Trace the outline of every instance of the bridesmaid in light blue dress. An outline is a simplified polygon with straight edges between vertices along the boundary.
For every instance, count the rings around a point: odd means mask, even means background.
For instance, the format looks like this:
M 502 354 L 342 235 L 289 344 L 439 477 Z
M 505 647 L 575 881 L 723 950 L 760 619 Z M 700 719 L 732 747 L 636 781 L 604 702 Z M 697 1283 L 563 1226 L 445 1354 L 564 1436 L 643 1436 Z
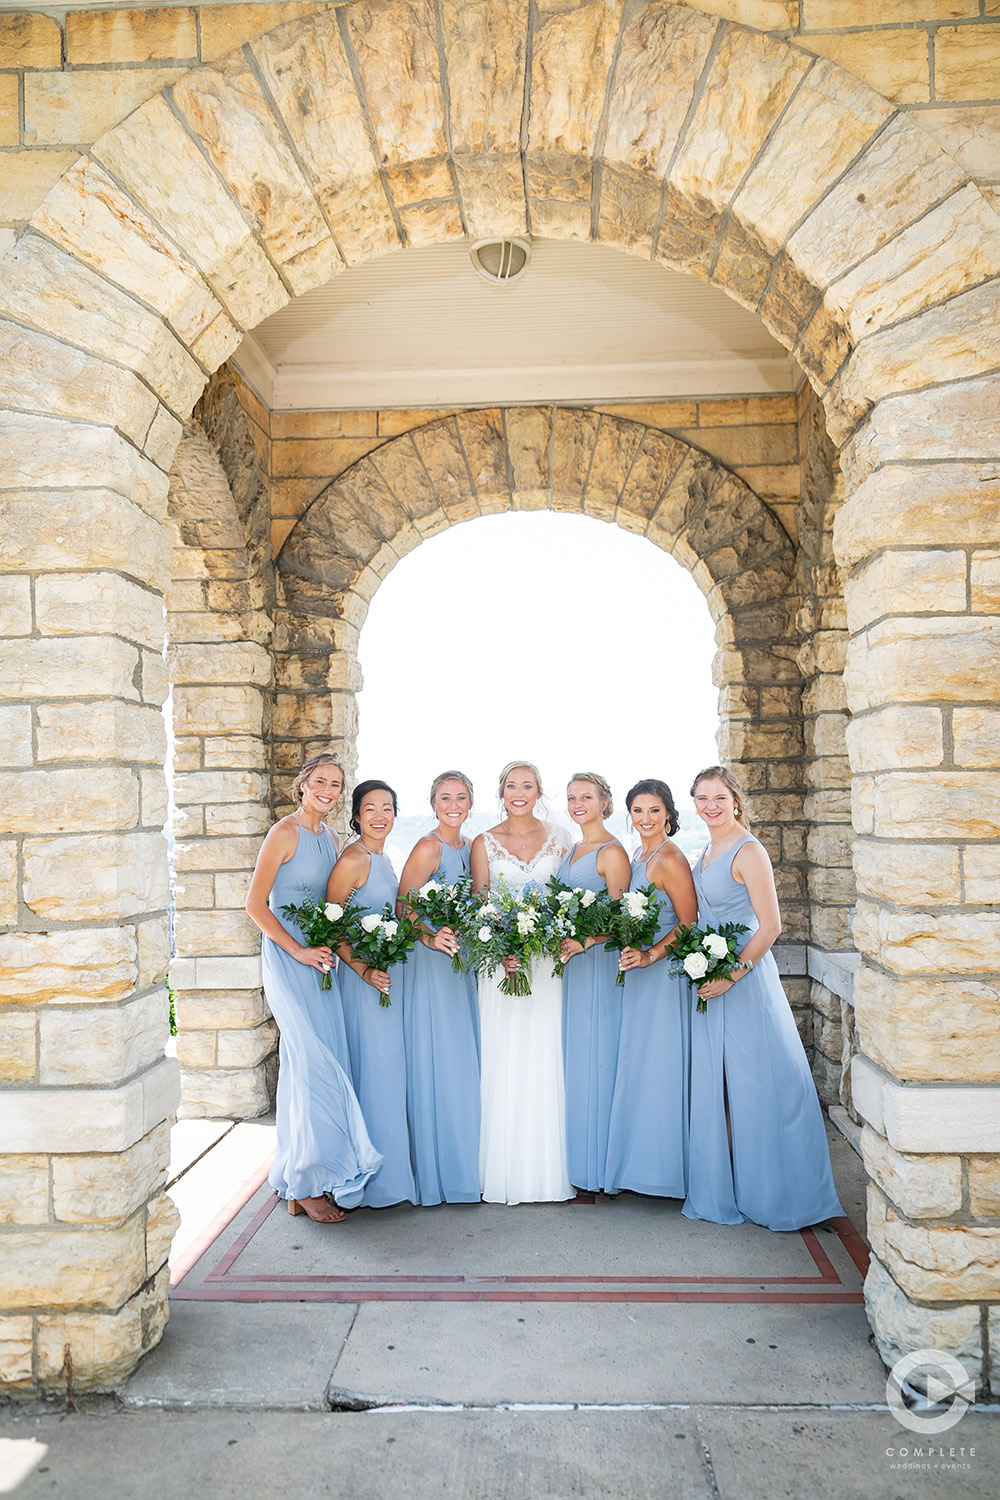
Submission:
M 364 1206 L 385 1207 L 403 1201 L 415 1201 L 406 1112 L 406 1071 L 404 1054 L 401 995 L 401 965 L 393 966 L 393 974 L 364 965 L 344 942 L 338 950 L 340 986 L 352 1079 L 373 1142 L 384 1161 L 364 1191 Z M 354 788 L 351 827 L 359 838 L 345 849 L 329 878 L 326 899 L 344 905 L 352 898 L 362 913 L 382 913 L 387 903 L 395 909 L 399 883 L 383 846 L 396 818 L 396 795 L 384 782 L 369 780 Z M 383 995 L 390 997 L 389 1007 L 380 1004 Z
M 624 988 L 616 983 L 619 956 L 599 939 L 588 938 L 584 948 L 574 939 L 564 941 L 559 955 L 565 965 L 563 980 L 563 1049 L 566 1091 L 567 1147 L 570 1180 L 579 1190 L 604 1191 L 610 1117 L 617 1072 Z M 567 808 L 582 837 L 564 859 L 557 878 L 567 886 L 611 894 L 616 900 L 629 883 L 629 860 L 620 843 L 605 829 L 604 820 L 614 809 L 608 781 L 594 772 L 579 772 L 571 779 L 567 791 Z
M 700 925 L 743 924 L 748 930 L 739 952 L 744 965 L 731 980 L 715 980 L 699 988 L 708 1003 L 707 1014 L 692 1014 L 689 1187 L 684 1215 L 729 1224 L 751 1220 L 774 1230 L 791 1231 L 843 1215 L 834 1184 L 822 1112 L 809 1066 L 770 948 L 782 928 L 770 859 L 746 826 L 745 801 L 738 781 L 727 768 L 716 766 L 705 769 L 691 786 L 696 808 L 712 837 L 694 869 Z
M 671 973 L 663 953 L 677 925 L 695 921 L 696 899 L 689 863 L 669 838 L 679 825 L 670 788 L 660 780 L 639 781 L 628 793 L 627 804 L 632 822 L 641 839 L 641 849 L 632 862 L 630 890 L 655 885 L 659 904 L 655 942 L 647 949 L 624 948 L 619 962 L 625 973 L 623 1012 L 617 1076 L 609 1129 L 606 1192 L 627 1189 L 641 1194 L 683 1198 L 686 1191 L 688 1088 L 688 1057 L 691 1003 L 687 981 Z
M 298 809 L 272 827 L 260 851 L 246 902 L 247 911 L 263 933 L 261 958 L 264 993 L 280 1030 L 276 1155 L 270 1174 L 271 1185 L 293 1213 L 303 1212 L 318 1222 L 336 1222 L 361 1201 L 365 1187 L 382 1160 L 372 1144 L 347 1071 L 348 1054 L 340 992 L 334 973 L 330 990 L 321 989 L 321 972 L 331 972 L 335 957 L 328 947 L 309 947 L 298 925 L 280 914 L 284 905 L 300 906 L 306 896 L 320 902 L 337 859 L 336 837 L 323 821 L 340 799 L 344 773 L 336 756 L 323 753 L 306 762 L 292 787 Z
M 456 934 L 447 928 L 433 930 L 424 918 L 423 937 L 409 955 L 403 971 L 402 1008 L 407 1078 L 407 1108 L 411 1153 L 418 1203 L 479 1203 L 480 1063 L 478 989 L 475 972 L 455 972 L 451 958 L 459 946 Z M 448 771 L 434 778 L 429 799 L 439 826 L 415 845 L 404 866 L 399 891 L 418 890 L 431 879 L 449 885 L 470 873 L 470 846 L 460 832 L 473 804 L 472 784 L 462 772 Z

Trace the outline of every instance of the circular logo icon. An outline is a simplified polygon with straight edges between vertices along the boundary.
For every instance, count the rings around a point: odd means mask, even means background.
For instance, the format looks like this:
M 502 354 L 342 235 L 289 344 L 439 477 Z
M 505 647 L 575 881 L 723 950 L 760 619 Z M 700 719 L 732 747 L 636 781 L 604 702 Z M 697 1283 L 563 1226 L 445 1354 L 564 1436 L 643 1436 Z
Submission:
M 975 1383 L 958 1360 L 951 1355 L 934 1349 L 923 1349 L 909 1353 L 896 1362 L 889 1374 L 886 1387 L 887 1402 L 897 1422 L 915 1434 L 928 1435 L 946 1431 L 957 1424 L 975 1398 Z M 910 1379 L 919 1374 L 922 1391 L 915 1388 Z

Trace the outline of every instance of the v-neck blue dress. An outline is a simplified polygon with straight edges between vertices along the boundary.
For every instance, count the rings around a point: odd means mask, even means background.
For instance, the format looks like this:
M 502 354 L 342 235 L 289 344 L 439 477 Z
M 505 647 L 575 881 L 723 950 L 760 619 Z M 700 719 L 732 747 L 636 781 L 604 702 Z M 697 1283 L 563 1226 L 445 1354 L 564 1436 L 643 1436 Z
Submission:
M 364 1191 L 363 1205 L 382 1208 L 403 1201 L 415 1201 L 415 1190 L 411 1165 L 406 1107 L 406 1077 L 401 996 L 403 964 L 391 968 L 390 1006 L 382 1007 L 380 992 L 360 978 L 345 962 L 338 965 L 348 1051 L 355 1090 L 373 1143 L 384 1159 L 381 1166 Z M 388 902 L 394 908 L 398 893 L 398 879 L 387 856 L 370 851 L 369 875 L 351 897 L 363 913 L 381 913 Z
M 412 1163 L 418 1203 L 479 1203 L 480 1068 L 478 989 L 475 972 L 455 972 L 450 955 L 418 942 L 407 958 L 402 977 L 401 994 L 407 1081 L 407 1109 Z M 450 885 L 469 873 L 471 852 L 467 843 L 457 849 L 441 840 L 440 863 L 432 878 Z
M 382 1158 L 373 1145 L 347 1071 L 348 1056 L 341 997 L 336 974 L 331 974 L 332 989 L 322 990 L 320 971 L 295 959 L 264 934 L 261 952 L 263 986 L 268 1003 L 280 1030 L 276 1115 L 277 1137 L 275 1158 L 268 1180 L 283 1199 L 328 1196 L 345 1209 L 360 1204 L 364 1189 L 379 1167 Z M 338 856 L 333 838 L 325 826 L 316 834 L 299 825 L 298 843 L 291 858 L 279 866 L 267 904 L 282 927 L 299 943 L 307 943 L 304 933 L 281 912 L 284 905 L 300 906 L 307 895 L 318 902 L 324 899 L 327 881 Z
M 750 1220 L 774 1230 L 794 1230 L 843 1215 L 834 1183 L 822 1112 L 807 1058 L 770 950 L 722 996 L 707 1001 L 707 1013 L 691 1016 L 691 1090 L 688 1195 L 682 1211 L 686 1216 L 730 1224 Z M 755 839 L 748 835 L 704 868 L 704 850 L 693 872 L 701 924 L 742 923 L 748 930 L 744 944 L 759 926 L 746 886 L 734 878 L 731 867 L 738 850 Z M 726 1117 L 727 1097 L 732 1141 L 730 1156 Z
M 563 973 L 563 1049 L 565 1074 L 568 1166 L 572 1184 L 589 1192 L 605 1190 L 609 1128 L 617 1071 L 625 987 L 617 985 L 618 949 L 607 950 L 602 942 L 568 960 Z M 602 845 L 572 861 L 572 850 L 559 868 L 558 879 L 566 885 L 604 893 L 607 886 L 596 865 Z
M 688 1057 L 690 1030 L 689 986 L 684 979 L 671 973 L 667 959 L 626 971 L 617 1075 L 610 1119 L 605 1191 L 612 1193 L 625 1189 L 648 1195 L 684 1198 L 686 1191 L 686 1165 L 688 1145 Z M 659 942 L 678 922 L 670 897 L 658 891 L 658 920 L 654 942 Z M 633 858 L 630 889 L 635 890 L 649 884 L 642 854 Z

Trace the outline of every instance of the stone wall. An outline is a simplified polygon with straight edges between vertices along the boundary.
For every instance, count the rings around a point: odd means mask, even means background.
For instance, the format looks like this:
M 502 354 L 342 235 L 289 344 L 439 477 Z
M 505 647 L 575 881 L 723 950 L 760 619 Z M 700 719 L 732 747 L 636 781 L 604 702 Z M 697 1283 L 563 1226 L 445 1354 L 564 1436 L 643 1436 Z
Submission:
M 66 1383 L 67 1348 L 80 1384 L 106 1385 L 157 1335 L 166 1249 L 156 1153 L 137 1155 L 135 1194 L 109 1209 L 97 1175 L 82 1189 L 80 1258 L 50 1191 L 62 1161 L 123 1155 L 147 1139 L 173 1108 L 174 1068 L 156 1057 L 163 1030 L 162 862 L 144 879 L 143 839 L 160 837 L 164 778 L 138 728 L 165 690 L 152 619 L 169 574 L 168 470 L 204 381 L 269 312 L 349 264 L 404 244 L 456 241 L 483 225 L 597 240 L 710 281 L 755 310 L 796 358 L 822 402 L 846 496 L 833 525 L 837 564 L 847 570 L 847 699 L 861 964 L 853 982 L 860 1054 L 852 1062 L 853 1106 L 875 1135 L 868 1308 L 883 1355 L 933 1342 L 954 1350 L 981 1383 L 996 1371 L 1000 1071 L 995 1032 L 1000 954 L 995 903 L 1000 218 L 957 159 L 913 123 L 938 107 L 931 98 L 901 108 L 826 57 L 667 0 L 361 0 L 275 30 L 220 66 L 202 65 L 95 142 L 86 159 L 68 168 L 0 266 L 0 578 L 2 578 L 4 753 L 1 844 L 9 894 L 0 936 L 0 989 L 44 1070 L 11 1083 L 0 1099 L 10 1170 L 35 1182 L 38 1157 L 53 1158 L 31 1224 L 3 1234 L 41 1269 L 4 1280 L 14 1379 L 48 1386 Z M 394 549 L 331 487 L 334 520 L 320 591 L 360 610 Z M 19 840 L 67 839 L 51 879 L 57 902 L 79 898 L 71 839 L 93 839 L 116 873 L 79 917 L 39 917 Z M 991 48 L 997 23 L 982 14 L 924 30 L 932 57 L 955 31 Z M 724 545 L 704 584 L 720 622 L 757 606 L 729 598 Z M 63 718 L 96 726 L 67 763 L 51 756 Z M 695 571 L 711 553 L 712 536 L 675 529 L 674 549 Z M 732 536 L 748 493 L 729 477 Z M 88 1039 L 103 1038 L 95 1053 L 72 1042 L 81 1005 Z M 102 1079 L 76 1080 L 76 1058 L 89 1058 Z M 942 1166 L 941 1192 L 912 1186 Z

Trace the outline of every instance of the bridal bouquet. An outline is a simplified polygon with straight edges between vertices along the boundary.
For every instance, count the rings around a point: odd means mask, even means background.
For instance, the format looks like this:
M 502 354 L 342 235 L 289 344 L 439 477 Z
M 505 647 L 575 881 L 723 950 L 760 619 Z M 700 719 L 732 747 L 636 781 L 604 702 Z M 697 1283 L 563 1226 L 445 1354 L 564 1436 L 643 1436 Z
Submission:
M 543 893 L 532 884 L 517 892 L 501 883 L 484 904 L 470 907 L 463 935 L 471 965 L 492 975 L 508 957 L 516 957 L 521 967 L 506 975 L 500 986 L 501 993 L 508 996 L 529 996 L 531 992 L 531 967 L 534 960 L 550 950 Z
M 343 934 L 356 959 L 362 960 L 366 966 L 384 971 L 404 960 L 417 941 L 418 928 L 407 916 L 396 917 L 391 903 L 387 902 L 382 913 L 369 913 L 357 916 Z M 392 1004 L 389 996 L 382 993 L 379 1004 L 385 1008 Z
M 565 967 L 559 956 L 562 940 L 572 939 L 585 946 L 587 938 L 600 936 L 607 931 L 609 919 L 609 898 L 585 887 L 568 887 L 554 875 L 547 884 L 546 911 L 548 919 L 549 949 L 555 959 L 554 976 L 561 976 Z
M 659 915 L 659 901 L 656 888 L 650 884 L 638 890 L 625 891 L 618 901 L 610 902 L 610 910 L 604 928 L 608 936 L 607 948 L 620 947 L 642 948 L 652 943 L 655 938 Z M 619 968 L 616 982 L 622 985 L 625 981 L 625 972 Z
M 281 908 L 283 915 L 298 925 L 310 947 L 327 946 L 334 950 L 344 938 L 358 913 L 358 908 L 350 903 L 346 907 L 337 903 L 327 902 L 317 903 L 308 895 L 300 906 L 286 905 Z M 332 986 L 330 970 L 325 970 L 322 974 L 320 989 L 330 990 Z
M 736 923 L 725 923 L 717 927 L 680 926 L 674 939 L 665 951 L 665 957 L 672 960 L 672 972 L 685 974 L 697 986 L 715 979 L 729 979 L 734 968 L 741 966 L 737 950 L 741 935 L 749 930 L 746 926 Z M 696 1011 L 704 1014 L 707 1010 L 707 1001 L 699 994 Z
M 471 876 L 463 876 L 458 881 L 448 884 L 431 879 L 418 889 L 413 889 L 403 898 L 418 920 L 423 920 L 436 929 L 447 927 L 460 935 L 464 925 L 468 920 L 470 911 L 474 914 L 479 910 L 479 902 L 472 897 Z M 465 966 L 460 949 L 453 956 L 452 963 L 454 972 L 464 971 Z

